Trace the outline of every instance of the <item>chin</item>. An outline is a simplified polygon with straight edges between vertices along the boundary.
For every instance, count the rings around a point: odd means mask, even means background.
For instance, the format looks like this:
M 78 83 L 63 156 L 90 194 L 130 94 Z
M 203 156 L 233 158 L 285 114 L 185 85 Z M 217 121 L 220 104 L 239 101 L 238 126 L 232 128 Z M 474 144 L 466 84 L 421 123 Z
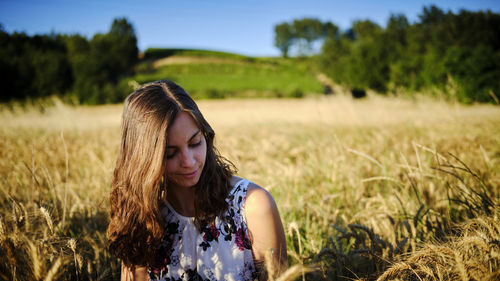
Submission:
M 191 188 L 195 186 L 199 181 L 199 178 L 195 179 L 189 180 L 182 180 L 174 182 L 173 182 L 175 186 L 186 188 Z

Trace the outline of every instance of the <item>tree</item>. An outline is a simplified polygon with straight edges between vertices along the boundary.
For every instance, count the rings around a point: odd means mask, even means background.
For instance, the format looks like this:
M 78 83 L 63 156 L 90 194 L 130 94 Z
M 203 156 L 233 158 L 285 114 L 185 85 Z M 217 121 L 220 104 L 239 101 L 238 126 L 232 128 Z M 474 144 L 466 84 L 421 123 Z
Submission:
M 73 35 L 64 35 L 54 34 L 29 36 L 23 33 L 17 33 L 9 34 L 0 28 L 0 76 L 1 82 L 4 87 L 0 97 L 0 101 L 8 101 L 12 99 L 22 100 L 28 98 L 36 98 L 56 94 L 60 95 L 69 94 L 76 96 L 81 103 L 101 103 L 122 101 L 127 93 L 119 92 L 123 87 L 118 86 L 121 78 L 133 72 L 133 68 L 138 58 L 137 39 L 132 25 L 124 17 L 114 20 L 108 33 L 95 35 L 90 42 L 84 37 L 77 34 Z
M 35 35 L 32 40 L 34 48 L 30 50 L 31 54 L 31 62 L 35 75 L 32 81 L 35 93 L 39 96 L 42 97 L 56 94 L 61 95 L 70 89 L 72 82 L 71 67 L 68 60 L 65 43 L 62 37 L 54 34 L 49 35 Z
M 62 37 L 54 34 L 48 35 L 37 35 L 30 37 L 23 33 L 13 33 L 12 35 L 0 30 L 0 69 L 1 73 L 0 77 L 4 89 L 0 98 L 3 101 L 14 99 L 20 100 L 28 98 L 44 97 L 55 94 L 63 94 L 71 87 L 72 79 L 70 66 L 66 56 L 66 50 L 64 41 Z
M 339 29 L 336 25 L 330 22 L 326 22 L 323 26 L 323 34 L 326 38 L 339 39 L 340 34 Z
M 408 30 L 409 24 L 408 20 L 406 16 L 402 14 L 392 14 L 389 19 L 387 25 L 385 32 L 385 36 L 389 44 L 400 47 L 405 48 L 407 45 L 407 40 L 406 35 Z
M 370 88 L 382 93 L 387 90 L 387 84 L 389 80 L 389 73 L 388 50 L 386 42 L 384 42 L 383 32 L 382 28 L 375 23 L 369 20 L 355 21 L 352 28 L 355 40 L 351 47 L 345 70 L 347 74 L 347 81 L 351 87 L 360 88 Z
M 338 83 L 354 87 L 368 87 L 381 92 L 391 89 L 396 90 L 405 89 L 411 91 L 426 89 L 432 91 L 439 90 L 463 102 L 493 102 L 500 91 L 500 40 L 500 15 L 489 11 L 472 12 L 463 10 L 456 14 L 444 11 L 435 6 L 424 7 L 417 22 L 409 24 L 407 17 L 401 14 L 391 15 L 385 29 L 370 21 L 357 21 L 346 31 L 335 36 L 329 35 L 323 44 L 320 63 L 322 70 Z
M 114 20 L 109 32 L 105 34 L 95 34 L 90 42 L 85 43 L 81 37 L 75 36 L 68 40 L 72 63 L 75 75 L 74 91 L 81 103 L 104 103 L 121 101 L 126 93 L 120 93 L 116 90 L 116 86 L 122 77 L 131 73 L 138 58 L 138 52 L 136 35 L 132 25 L 124 18 Z
M 287 58 L 289 49 L 293 42 L 294 37 L 293 33 L 292 28 L 288 23 L 284 22 L 275 26 L 275 46 L 279 48 L 284 58 Z
M 114 65 L 114 70 L 118 73 L 127 73 L 136 64 L 138 57 L 137 39 L 132 24 L 128 22 L 126 18 L 118 18 L 113 21 L 110 31 L 107 35 L 111 43 L 111 49 L 108 55 L 113 56 L 112 60 Z
M 352 28 L 355 35 L 354 35 L 356 39 L 361 40 L 369 40 L 380 34 L 382 30 L 380 26 L 377 24 L 369 20 L 358 20 L 353 23 L 353 27 Z
M 313 50 L 312 44 L 317 40 L 329 37 L 339 37 L 339 28 L 330 22 L 322 23 L 320 20 L 312 18 L 303 18 L 301 19 L 297 19 L 290 23 L 285 22 L 275 26 L 275 46 L 279 48 L 285 58 L 287 57 L 291 46 L 296 45 L 298 49 L 299 55 L 304 55 L 312 52 Z
M 436 6 L 434 5 L 429 6 L 431 7 L 424 7 L 423 10 L 422 14 L 418 16 L 422 25 L 426 25 L 428 26 L 432 25 L 436 25 L 443 22 L 446 18 L 446 14 L 440 9 Z
M 346 80 L 346 76 L 344 71 L 346 68 L 346 58 L 348 57 L 351 47 L 350 40 L 342 34 L 337 26 L 330 22 L 324 23 L 324 28 L 326 36 L 325 40 L 321 48 L 321 52 L 318 61 L 322 70 L 333 79 L 336 83 L 344 83 Z
M 294 36 L 297 40 L 296 41 L 299 45 L 299 53 L 303 54 L 306 53 L 310 53 L 312 50 L 312 43 L 319 39 L 324 38 L 325 34 L 325 29 L 323 24 L 320 20 L 312 18 L 302 18 L 304 19 L 294 20 L 292 26 L 293 26 Z

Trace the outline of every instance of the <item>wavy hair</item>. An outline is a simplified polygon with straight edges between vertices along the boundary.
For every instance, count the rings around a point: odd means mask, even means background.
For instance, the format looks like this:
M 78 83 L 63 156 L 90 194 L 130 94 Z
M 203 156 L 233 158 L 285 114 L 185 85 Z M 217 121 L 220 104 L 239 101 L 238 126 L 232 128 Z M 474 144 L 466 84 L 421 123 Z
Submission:
M 162 240 L 164 232 L 164 219 L 160 213 L 168 197 L 167 190 L 168 179 L 165 178 L 165 169 L 167 138 L 167 130 L 179 113 L 183 111 L 191 115 L 206 139 L 207 149 L 205 164 L 199 181 L 195 187 L 195 223 L 199 230 L 203 223 L 213 222 L 216 216 L 222 214 L 227 208 L 226 198 L 231 188 L 229 181 L 235 170 L 234 165 L 226 159 L 222 157 L 214 146 L 215 133 L 203 116 L 193 99 L 179 86 L 172 81 L 163 80 L 143 85 L 125 99 L 122 122 L 121 142 L 111 185 L 110 198 L 110 214 L 111 220 L 107 230 L 110 251 L 128 266 L 154 266 L 157 250 Z

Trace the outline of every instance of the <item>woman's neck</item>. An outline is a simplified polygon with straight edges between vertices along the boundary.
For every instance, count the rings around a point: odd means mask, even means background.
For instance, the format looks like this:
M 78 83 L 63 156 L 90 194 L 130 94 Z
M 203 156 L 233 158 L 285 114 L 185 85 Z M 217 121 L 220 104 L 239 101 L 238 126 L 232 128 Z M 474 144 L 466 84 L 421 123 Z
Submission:
M 176 212 L 183 216 L 190 217 L 195 217 L 194 197 L 195 199 L 194 187 L 185 188 L 187 187 L 168 186 L 167 191 L 167 200 L 172 207 L 173 207 Z

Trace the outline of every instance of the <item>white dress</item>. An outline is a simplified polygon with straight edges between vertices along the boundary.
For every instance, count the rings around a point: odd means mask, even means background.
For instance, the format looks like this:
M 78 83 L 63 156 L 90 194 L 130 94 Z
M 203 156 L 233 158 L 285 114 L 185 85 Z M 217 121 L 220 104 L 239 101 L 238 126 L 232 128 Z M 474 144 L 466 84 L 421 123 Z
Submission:
M 159 251 L 159 256 L 161 260 L 161 266 L 148 269 L 149 280 L 163 280 L 167 281 L 180 280 L 184 281 L 191 280 L 253 280 L 257 277 L 252 255 L 245 214 L 245 201 L 249 182 L 246 178 L 236 183 L 226 199 L 228 203 L 228 210 L 220 217 L 216 217 L 214 225 L 203 225 L 200 233 L 195 226 L 193 217 L 186 217 L 177 213 L 168 203 L 162 211 L 165 221 L 165 233 Z

